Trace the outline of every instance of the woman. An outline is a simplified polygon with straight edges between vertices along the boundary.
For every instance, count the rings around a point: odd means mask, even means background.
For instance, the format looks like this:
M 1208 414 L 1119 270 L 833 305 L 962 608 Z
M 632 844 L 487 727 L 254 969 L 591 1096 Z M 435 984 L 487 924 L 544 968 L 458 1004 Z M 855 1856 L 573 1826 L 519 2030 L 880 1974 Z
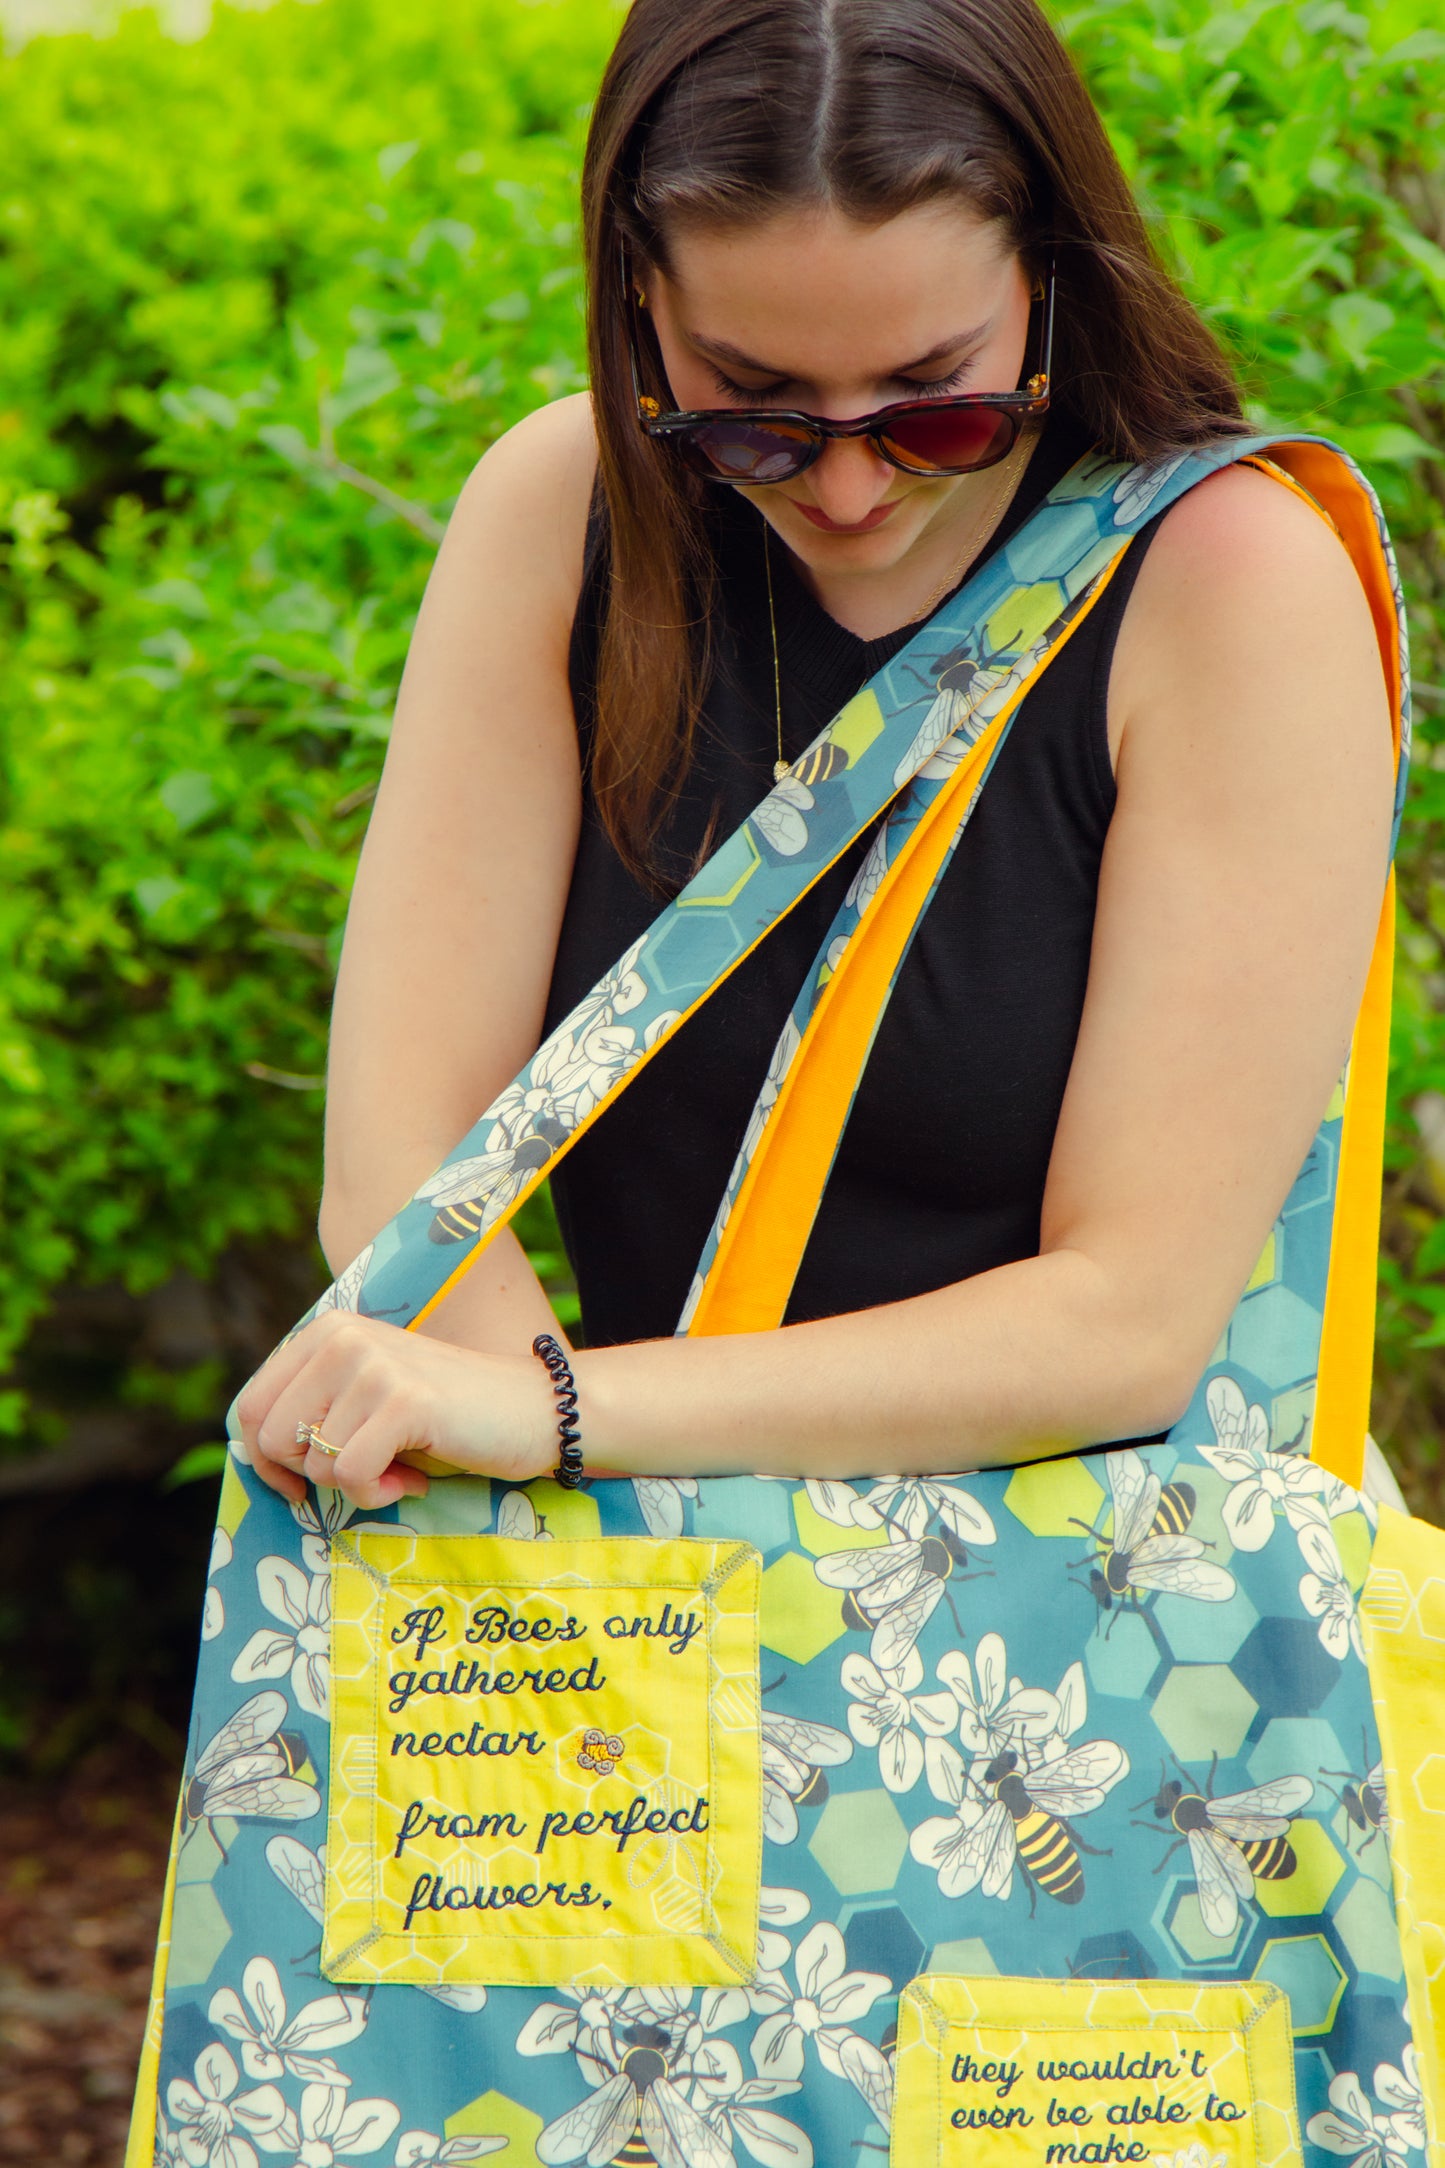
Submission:
M 1087 94 L 1035 8 L 636 6 L 599 97 L 586 178 L 594 391 L 539 410 L 489 450 L 463 492 L 421 613 L 349 917 L 332 1030 L 321 1240 L 339 1274 L 693 867 L 765 792 L 776 749 L 763 538 L 768 535 L 786 655 L 781 752 L 791 759 L 978 558 L 981 515 L 1006 534 L 1085 449 L 1139 458 L 1240 430 L 1238 393 L 1204 327 L 1161 276 Z M 779 1335 L 694 1341 L 668 1337 L 788 1006 L 856 863 L 848 860 L 638 1085 L 559 1177 L 589 1341 L 575 1364 L 589 1466 L 647 1475 L 953 1469 L 1163 1431 L 1180 1413 L 1265 1240 L 1343 1062 L 1377 919 L 1393 794 L 1384 687 L 1366 602 L 1342 548 L 1308 507 L 1257 473 L 1228 469 L 1192 491 L 1133 547 L 1132 578 L 1062 690 L 1045 678 L 1033 703 L 1056 722 L 1014 731 L 1015 805 L 983 805 L 891 1007 L 793 1324 Z M 552 1466 L 553 1399 L 529 1342 L 556 1322 L 516 1240 L 501 1237 L 418 1335 L 331 1318 L 262 1374 L 239 1405 L 260 1474 L 291 1497 L 323 1477 L 369 1507 L 421 1486 L 394 1457 L 423 1441 L 444 1461 L 523 1479 Z M 1055 387 L 1044 437 L 999 504 L 997 470 L 936 479 L 899 472 L 863 438 L 836 441 L 796 480 L 736 490 L 690 484 L 667 440 L 642 437 L 632 410 L 618 244 L 628 247 L 665 407 L 786 406 L 842 418 L 910 397 L 1016 387 L 1027 355 L 1032 279 L 1056 257 Z M 727 582 L 712 644 L 732 670 L 687 727 L 687 578 L 711 524 Z M 599 463 L 613 539 L 613 610 L 595 564 L 580 605 L 588 511 Z M 296 1462 L 296 1422 L 314 1417 L 343 1457 Z M 574 693 L 592 766 L 582 783 Z
M 288 2063 L 274 2041 L 247 2110 L 225 2074 L 173 2083 L 178 2127 L 251 2127 L 271 2149 L 388 2143 L 414 2117 L 396 2159 L 519 2132 L 543 2162 L 844 2161 L 882 2142 L 899 2071 L 913 2072 L 931 2020 L 894 1992 L 927 1969 L 937 1997 L 1011 1973 L 1257 1979 L 1217 2037 L 1282 2019 L 1270 1902 L 1326 1946 L 1319 1892 L 1299 1894 L 1303 1809 L 1365 1799 L 1378 1749 L 1333 1522 L 1358 1501 L 1297 1448 L 1309 1428 L 1311 1356 L 1266 1407 L 1269 1367 L 1231 1320 L 1247 1286 L 1281 1273 L 1272 1232 L 1350 1048 L 1386 876 L 1394 792 L 1383 650 L 1355 562 L 1317 506 L 1269 473 L 1234 463 L 1240 398 L 1225 361 L 1154 255 L 1079 78 L 1032 0 L 636 0 L 601 89 L 585 186 L 592 393 L 541 409 L 489 450 L 463 491 L 426 593 L 363 855 L 335 998 L 321 1235 L 340 1282 L 235 1408 L 240 1455 L 294 1507 L 313 1591 L 270 1551 L 253 1561 L 266 1624 L 231 1659 L 229 1680 L 290 1678 L 300 1709 L 326 1715 L 325 1620 L 334 1597 L 331 1812 L 323 1899 L 319 1849 L 279 1834 L 263 1857 L 278 1882 L 320 1918 L 331 1981 L 376 1988 L 331 1998 L 345 2069 Z M 796 1114 L 814 1041 L 797 995 L 842 1016 L 906 865 L 869 818 L 821 839 L 895 703 L 923 718 L 879 801 L 953 806 L 844 1128 L 719 1307 L 773 1136 L 818 1153 L 819 1123 Z M 296 1820 L 320 1808 L 280 1690 L 199 1711 L 191 1797 Z M 1312 2144 L 1329 2082 L 1413 2066 L 1400 1990 L 1296 2013 L 1329 2060 L 1299 2066 Z M 586 1347 L 571 1353 L 516 1238 L 476 1237 L 578 1133 L 553 1185 L 577 1273 Z M 1105 498 L 1134 538 L 1066 607 L 1046 545 Z M 1004 2131 L 1012 2080 L 973 2034 L 949 2053 L 953 2129 Z M 568 1667 L 515 1647 L 593 1633 L 622 1699 L 559 1750 L 544 1698 L 606 1687 L 597 1659 Z M 665 933 L 695 942 L 705 907 L 727 975 L 699 1008 L 642 944 L 670 898 Z M 1327 1705 L 1354 1793 L 1280 1760 L 1270 1726 Z M 236 2038 L 280 2037 L 268 1954 L 208 2014 Z M 725 916 L 759 867 L 790 891 L 765 939 Z M 269 1889 L 261 1862 L 264 1829 L 243 1830 L 226 1870 L 253 1920 Z M 895 2158 L 929 2143 L 927 2081 L 902 2080 Z M 1005 741 L 984 718 L 1006 654 L 1023 688 Z M 723 1659 L 740 1618 L 756 1632 L 759 1566 L 764 1670 Z M 220 1782 L 243 1748 L 267 1760 L 265 1799 Z M 998 582 L 993 614 L 950 649 L 928 625 L 973 625 L 970 598 Z M 681 1683 L 700 1619 L 714 1620 L 696 1706 Z M 471 1731 L 417 1713 L 478 1695 Z M 290 1911 L 251 1948 L 277 1952 L 307 1924 Z M 753 1157 L 726 1227 L 718 1210 L 740 1150 Z M 601 1926 L 556 1924 L 560 1907 L 611 1911 Z M 298 2106 L 270 2081 L 284 2067 L 309 2090 Z

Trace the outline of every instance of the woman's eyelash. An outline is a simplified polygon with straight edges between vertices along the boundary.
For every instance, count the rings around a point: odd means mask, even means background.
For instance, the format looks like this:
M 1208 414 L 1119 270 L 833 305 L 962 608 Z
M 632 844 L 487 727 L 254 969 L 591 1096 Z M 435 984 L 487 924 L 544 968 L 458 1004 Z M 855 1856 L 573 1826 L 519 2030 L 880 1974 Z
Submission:
M 970 360 L 963 363 L 947 377 L 923 381 L 902 377 L 892 380 L 905 399 L 911 394 L 920 397 L 943 396 L 959 388 L 971 372 L 974 363 Z M 717 390 L 744 405 L 760 405 L 780 396 L 782 387 L 749 387 L 740 385 L 714 367 L 710 372 Z

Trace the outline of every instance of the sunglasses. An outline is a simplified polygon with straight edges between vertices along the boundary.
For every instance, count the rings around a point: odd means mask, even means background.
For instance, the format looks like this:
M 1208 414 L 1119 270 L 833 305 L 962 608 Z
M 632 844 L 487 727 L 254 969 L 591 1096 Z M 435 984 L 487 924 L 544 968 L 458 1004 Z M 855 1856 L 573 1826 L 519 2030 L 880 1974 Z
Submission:
M 624 245 L 622 269 L 630 365 L 639 423 L 647 436 L 670 444 L 688 470 L 709 481 L 751 487 L 794 479 L 818 460 L 829 440 L 866 437 L 880 458 L 906 473 L 947 477 L 989 468 L 1009 455 L 1025 422 L 1048 413 L 1054 308 L 1054 266 L 1034 291 L 1030 330 L 1037 318 L 1034 367 L 1011 393 L 967 393 L 893 403 L 866 415 L 839 422 L 797 411 L 735 408 L 664 412 L 658 400 L 642 391 L 634 296 Z

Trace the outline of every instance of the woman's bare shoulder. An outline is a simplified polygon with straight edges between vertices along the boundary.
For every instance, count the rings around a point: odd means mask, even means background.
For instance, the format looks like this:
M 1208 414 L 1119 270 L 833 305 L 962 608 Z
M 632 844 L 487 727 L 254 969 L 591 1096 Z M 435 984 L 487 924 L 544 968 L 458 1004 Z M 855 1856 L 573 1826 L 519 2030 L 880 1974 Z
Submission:
M 570 626 L 581 583 L 587 519 L 596 474 L 597 450 L 590 395 L 578 392 L 537 408 L 507 430 L 478 459 L 460 493 L 448 528 L 447 545 L 452 555 L 481 561 L 495 579 L 504 566 L 512 600 L 561 630 Z
M 1164 516 L 1143 563 L 1123 619 L 1110 688 L 1111 739 L 1180 703 L 1197 714 L 1212 702 L 1222 732 L 1244 686 L 1349 689 L 1355 697 L 1339 706 L 1347 737 L 1353 721 L 1384 706 L 1384 684 L 1370 606 L 1355 568 L 1334 526 L 1308 501 L 1258 469 L 1232 464 L 1195 485 Z M 1292 703 L 1303 731 L 1311 708 L 1307 697 Z

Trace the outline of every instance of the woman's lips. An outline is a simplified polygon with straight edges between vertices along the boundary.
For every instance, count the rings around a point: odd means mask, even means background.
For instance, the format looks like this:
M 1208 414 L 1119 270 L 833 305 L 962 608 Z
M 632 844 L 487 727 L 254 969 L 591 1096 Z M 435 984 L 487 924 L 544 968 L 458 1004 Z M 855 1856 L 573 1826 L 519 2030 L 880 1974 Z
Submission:
M 881 503 L 860 522 L 844 524 L 836 522 L 818 508 L 793 499 L 797 509 L 822 531 L 837 534 L 859 534 L 872 531 L 883 523 L 896 507 L 896 501 Z

